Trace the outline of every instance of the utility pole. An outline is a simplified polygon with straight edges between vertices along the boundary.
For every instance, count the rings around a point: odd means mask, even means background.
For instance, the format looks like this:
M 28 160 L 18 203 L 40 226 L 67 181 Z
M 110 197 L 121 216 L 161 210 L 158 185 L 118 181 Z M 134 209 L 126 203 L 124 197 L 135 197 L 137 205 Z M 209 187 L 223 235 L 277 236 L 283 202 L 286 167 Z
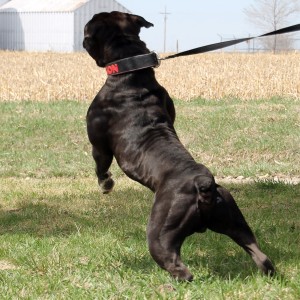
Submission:
M 167 8 L 165 6 L 165 11 L 160 13 L 161 14 L 165 15 L 164 16 L 164 53 L 166 53 L 166 29 L 167 19 L 167 15 L 171 13 L 169 13 L 167 12 Z

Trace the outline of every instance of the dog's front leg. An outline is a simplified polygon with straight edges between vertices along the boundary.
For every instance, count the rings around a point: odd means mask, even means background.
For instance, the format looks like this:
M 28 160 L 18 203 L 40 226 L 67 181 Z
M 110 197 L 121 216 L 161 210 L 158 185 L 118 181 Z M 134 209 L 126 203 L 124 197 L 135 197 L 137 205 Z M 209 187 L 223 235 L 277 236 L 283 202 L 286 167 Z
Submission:
M 153 207 L 148 225 L 147 232 L 148 243 L 150 254 L 160 267 L 166 270 L 176 279 L 184 281 L 193 281 L 193 276 L 181 260 L 180 255 L 180 249 L 186 236 L 182 230 L 181 221 L 187 219 L 186 212 L 187 211 L 183 204 L 180 210 L 178 211 L 174 204 L 172 208 L 168 205 L 168 199 L 162 199 L 156 194 L 156 199 Z
M 93 146 L 92 153 L 92 155 L 95 161 L 96 165 L 96 174 L 98 178 L 98 183 L 103 193 L 108 193 L 113 189 L 114 183 L 113 179 L 111 177 L 112 173 L 108 170 L 112 162 L 113 158 L 113 154 L 108 151 L 103 151 L 101 148 Z
M 260 250 L 255 237 L 252 231 L 248 225 L 241 212 L 235 202 L 232 196 L 224 187 L 218 186 L 217 191 L 217 203 L 211 218 L 208 228 L 219 233 L 225 234 L 231 238 L 247 252 L 252 258 L 258 267 L 267 275 L 272 275 L 276 272 L 271 262 L 267 256 Z

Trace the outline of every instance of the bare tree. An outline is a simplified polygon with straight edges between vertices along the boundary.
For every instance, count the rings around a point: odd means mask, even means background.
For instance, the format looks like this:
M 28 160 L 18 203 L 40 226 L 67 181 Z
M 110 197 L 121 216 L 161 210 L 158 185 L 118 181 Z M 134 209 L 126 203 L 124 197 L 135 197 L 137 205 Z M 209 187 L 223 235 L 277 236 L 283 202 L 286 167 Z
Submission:
M 248 20 L 264 31 L 271 31 L 276 30 L 288 25 L 291 18 L 300 12 L 300 0 L 255 0 L 255 4 L 250 6 L 244 10 Z M 266 49 L 272 50 L 273 52 L 287 50 L 291 50 L 293 47 L 293 40 L 291 35 L 276 35 L 273 37 L 269 37 L 261 39 L 262 46 Z

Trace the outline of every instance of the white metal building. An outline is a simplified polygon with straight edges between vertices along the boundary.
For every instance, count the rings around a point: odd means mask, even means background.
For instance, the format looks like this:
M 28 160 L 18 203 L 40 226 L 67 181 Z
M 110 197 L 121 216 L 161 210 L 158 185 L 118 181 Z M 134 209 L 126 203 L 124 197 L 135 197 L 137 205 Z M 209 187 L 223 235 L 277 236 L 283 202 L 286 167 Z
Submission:
M 131 12 L 114 0 L 0 0 L 0 49 L 7 50 L 46 51 L 70 52 L 83 50 L 82 44 L 84 25 L 91 19 L 94 14 L 101 12 L 109 12 L 115 10 L 125 12 Z

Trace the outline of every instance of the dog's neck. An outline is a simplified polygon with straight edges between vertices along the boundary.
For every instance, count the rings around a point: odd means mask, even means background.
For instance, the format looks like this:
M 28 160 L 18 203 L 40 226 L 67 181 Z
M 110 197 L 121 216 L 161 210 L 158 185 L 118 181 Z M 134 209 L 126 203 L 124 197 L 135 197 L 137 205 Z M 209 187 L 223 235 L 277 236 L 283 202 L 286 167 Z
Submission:
M 145 94 L 149 94 L 149 91 L 154 91 L 160 88 L 160 86 L 155 77 L 155 72 L 154 68 L 147 68 L 121 74 L 116 76 L 108 75 L 104 86 L 108 87 L 111 92 L 112 88 L 114 91 L 114 99 L 120 98 L 124 102 L 124 86 L 127 86 L 126 90 L 134 90 L 132 97 L 136 97 L 137 93 L 141 98 Z M 127 96 L 131 93 L 126 92 Z
M 99 59 L 100 64 L 97 63 L 100 67 L 104 67 L 116 61 L 136 56 L 150 53 L 150 50 L 147 48 L 145 43 L 137 36 L 125 35 L 121 36 L 115 36 L 109 41 L 103 45 L 103 53 L 101 50 Z M 96 57 L 96 62 L 99 60 Z

